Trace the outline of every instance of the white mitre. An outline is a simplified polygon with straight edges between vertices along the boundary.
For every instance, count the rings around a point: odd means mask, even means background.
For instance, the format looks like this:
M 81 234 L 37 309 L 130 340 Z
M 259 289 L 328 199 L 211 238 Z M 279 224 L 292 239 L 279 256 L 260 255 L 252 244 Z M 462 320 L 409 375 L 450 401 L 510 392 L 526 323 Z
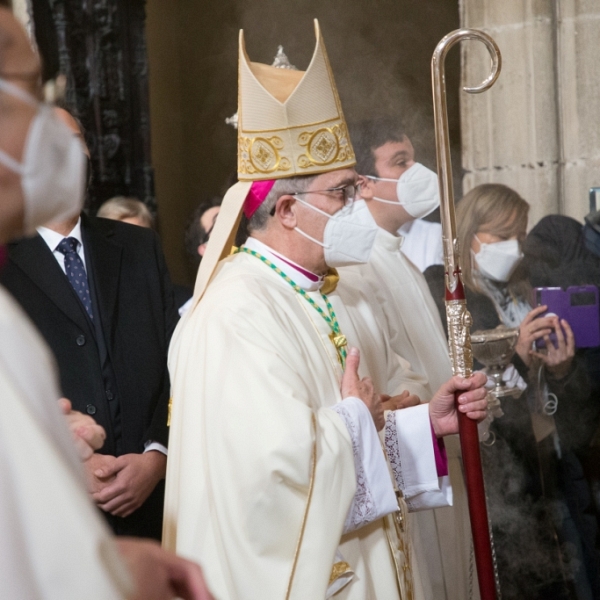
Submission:
M 283 69 L 250 61 L 246 53 L 243 30 L 240 34 L 239 78 L 240 89 L 238 121 L 238 176 L 241 181 L 280 178 L 301 175 L 310 175 L 353 166 L 355 159 L 327 55 L 318 24 L 315 19 L 316 46 L 311 62 L 306 71 Z

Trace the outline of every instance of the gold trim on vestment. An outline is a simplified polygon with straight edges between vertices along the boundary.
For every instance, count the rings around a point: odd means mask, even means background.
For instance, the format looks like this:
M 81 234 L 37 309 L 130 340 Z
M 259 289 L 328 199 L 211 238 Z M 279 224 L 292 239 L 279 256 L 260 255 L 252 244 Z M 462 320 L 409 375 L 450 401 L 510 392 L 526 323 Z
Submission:
M 315 415 L 313 412 L 312 417 L 312 422 L 314 437 L 315 435 L 312 449 L 311 466 L 311 474 L 307 502 L 300 532 L 294 555 L 293 563 L 286 594 L 285 599 L 289 600 L 292 589 L 293 581 L 298 560 L 309 511 L 311 503 L 315 479 L 317 458 L 317 428 Z
M 168 410 L 167 423 L 167 427 L 170 427 L 171 423 L 171 419 L 173 403 L 173 399 L 174 398 L 170 397 L 168 403 Z
M 347 562 L 341 561 L 333 564 L 329 582 L 329 586 L 342 576 L 348 573 L 353 571 L 350 566 Z
M 411 563 L 410 535 L 408 531 L 408 511 L 401 491 L 396 491 L 399 510 L 383 519 L 385 532 L 396 573 L 396 578 L 402 600 L 414 600 L 414 587 Z M 393 522 L 398 543 L 396 547 L 391 538 L 389 519 Z M 404 560 L 402 565 L 398 565 L 397 552 L 401 553 Z

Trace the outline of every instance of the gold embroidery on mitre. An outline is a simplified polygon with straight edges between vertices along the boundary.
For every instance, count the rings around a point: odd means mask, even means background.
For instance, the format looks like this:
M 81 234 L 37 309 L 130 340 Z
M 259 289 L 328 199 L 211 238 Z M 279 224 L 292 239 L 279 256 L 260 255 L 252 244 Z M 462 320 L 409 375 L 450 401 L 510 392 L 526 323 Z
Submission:
M 240 172 L 248 174 L 254 174 L 258 173 L 267 174 L 277 171 L 288 171 L 291 167 L 291 163 L 287 158 L 281 157 L 280 152 L 284 145 L 282 139 L 276 135 L 269 138 L 261 137 L 252 138 L 244 136 L 239 136 L 239 158 Z
M 306 148 L 306 154 L 303 154 L 298 157 L 298 166 L 304 169 L 314 166 L 325 166 L 332 165 L 337 162 L 344 163 L 354 160 L 354 152 L 349 142 L 349 138 L 345 124 L 341 123 L 330 127 L 324 127 L 312 132 L 302 132 L 298 137 L 298 141 L 299 145 Z
M 330 585 L 342 576 L 352 571 L 350 566 L 347 562 L 341 561 L 333 565 L 328 586 Z

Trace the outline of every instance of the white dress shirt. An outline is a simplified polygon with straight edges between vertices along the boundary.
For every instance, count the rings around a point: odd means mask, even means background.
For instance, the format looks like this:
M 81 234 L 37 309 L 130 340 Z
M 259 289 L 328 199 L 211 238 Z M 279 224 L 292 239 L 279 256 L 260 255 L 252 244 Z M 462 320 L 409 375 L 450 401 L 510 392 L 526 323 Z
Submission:
M 77 248 L 77 252 L 83 263 L 84 268 L 87 272 L 83 242 L 81 232 L 81 219 L 78 219 L 77 223 L 70 233 L 66 237 L 47 227 L 41 227 L 37 228 L 38 233 L 46 243 L 52 252 L 62 270 L 63 270 L 66 274 L 64 260 L 66 256 L 57 249 L 62 240 L 68 237 L 72 237 L 78 240 L 79 244 Z

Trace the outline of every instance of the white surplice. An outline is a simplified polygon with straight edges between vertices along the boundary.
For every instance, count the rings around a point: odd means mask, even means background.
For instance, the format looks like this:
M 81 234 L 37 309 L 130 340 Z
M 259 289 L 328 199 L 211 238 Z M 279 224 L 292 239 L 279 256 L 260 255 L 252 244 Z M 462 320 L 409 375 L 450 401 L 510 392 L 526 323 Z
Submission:
M 164 544 L 169 548 L 201 562 L 210 587 L 218 600 L 322 599 L 330 596 L 329 579 L 340 556 L 354 574 L 332 597 L 339 600 L 402 599 L 399 589 L 405 558 L 390 516 L 382 517 L 397 508 L 390 473 L 381 471 L 383 451 L 368 412 L 359 399 L 342 399 L 340 389 L 342 370 L 329 335 L 332 330 L 319 313 L 271 268 L 254 256 L 240 253 L 221 262 L 214 280 L 197 306 L 189 312 L 176 330 L 168 359 L 174 393 L 166 484 Z M 380 330 L 357 317 L 350 318 L 337 293 L 328 296 L 351 347 L 364 339 L 379 350 L 376 356 L 362 355 L 360 372 L 386 384 L 402 379 L 399 366 Z M 432 444 L 428 412 L 419 411 L 413 429 L 397 432 L 398 442 L 407 456 L 416 455 L 423 444 Z M 327 313 L 327 306 L 314 285 L 251 238 L 246 244 L 268 256 L 307 290 L 307 294 Z M 435 495 L 441 505 L 449 501 L 445 481 L 436 490 L 416 492 L 413 499 L 417 505 Z M 429 479 L 431 462 L 423 476 Z M 419 468 L 412 474 L 419 481 Z
M 408 257 L 412 264 L 416 266 L 421 272 L 425 272 L 428 267 L 434 265 L 444 265 L 444 260 L 442 238 L 442 228 L 440 223 L 426 221 L 422 219 L 415 219 L 405 224 L 396 232 L 403 237 L 403 254 Z
M 344 301 L 355 297 L 359 289 L 370 300 L 380 328 L 384 330 L 390 341 L 393 351 L 410 363 L 410 368 L 425 380 L 426 395 L 419 395 L 426 402 L 440 386 L 452 376 L 447 342 L 439 314 L 424 277 L 420 271 L 402 252 L 403 238 L 380 229 L 368 264 L 359 265 L 340 269 L 339 293 Z M 454 600 L 477 599 L 479 596 L 471 549 L 472 545 L 467 501 L 461 462 L 458 435 L 445 438 L 450 479 L 453 487 L 453 506 L 411 514 L 411 536 L 423 578 L 422 583 L 427 600 Z M 473 580 L 469 580 L 469 573 L 474 573 Z M 405 389 L 413 390 L 408 384 Z M 353 303 L 348 306 L 353 311 Z
M 110 533 L 87 494 L 81 465 L 63 417 L 58 410 L 57 401 L 60 396 L 56 368 L 49 350 L 29 320 L 7 292 L 0 286 L 0 392 L 3 412 L 0 424 L 0 581 L 2 597 L 19 599 L 74 600 L 114 600 L 126 598 L 131 591 L 131 582 L 113 542 Z

